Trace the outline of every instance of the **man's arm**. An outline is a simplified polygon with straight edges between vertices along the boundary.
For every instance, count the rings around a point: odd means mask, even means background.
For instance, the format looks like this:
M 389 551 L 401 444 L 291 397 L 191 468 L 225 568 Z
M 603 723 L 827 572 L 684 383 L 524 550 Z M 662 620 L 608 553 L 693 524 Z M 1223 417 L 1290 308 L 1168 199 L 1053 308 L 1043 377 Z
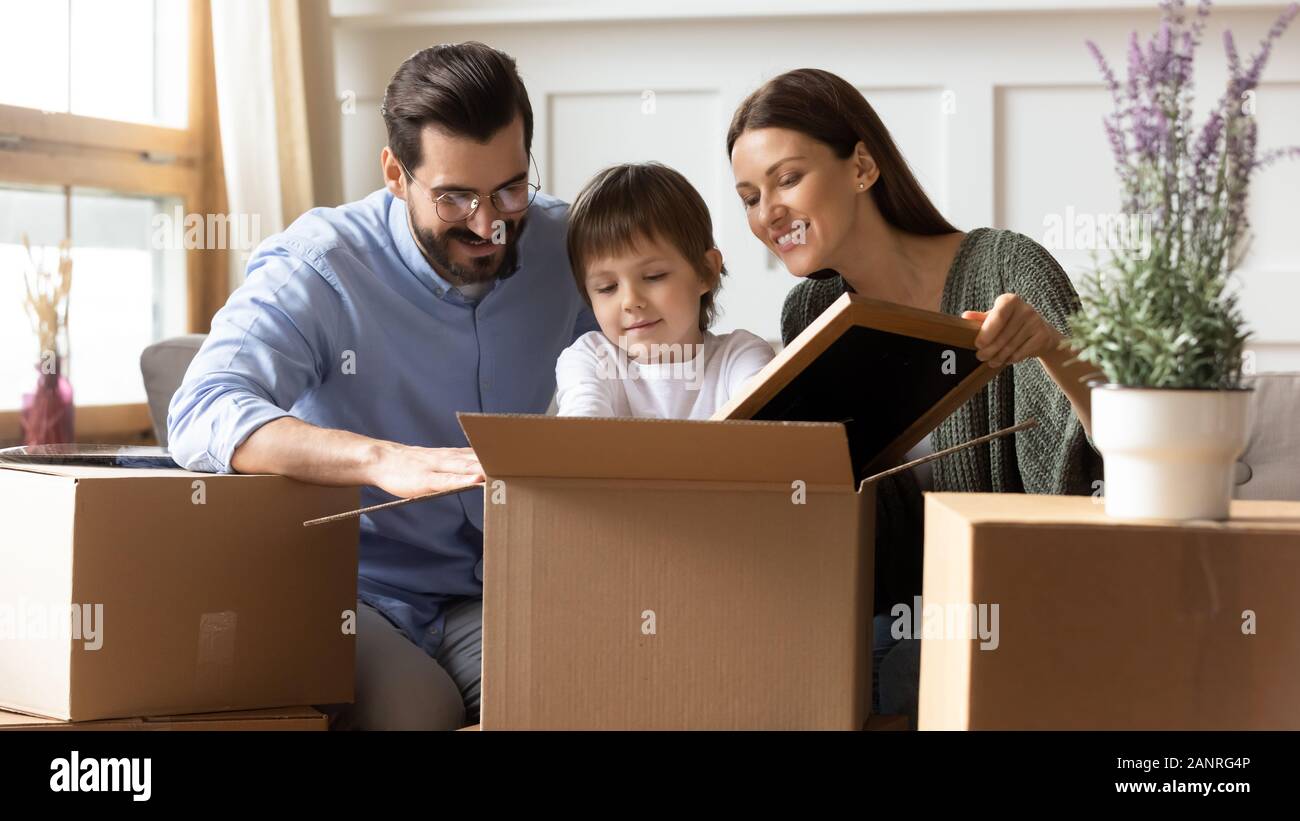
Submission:
M 231 461 L 232 467 L 240 473 L 273 473 L 320 485 L 374 485 L 398 497 L 409 497 L 456 487 L 483 480 L 482 470 L 472 448 L 427 448 L 407 446 L 345 431 L 317 427 L 291 416 L 284 416 L 262 425 L 235 451 Z
M 399 496 L 418 495 L 480 480 L 483 474 L 470 448 L 416 448 L 340 430 L 323 429 L 291 416 L 289 410 L 303 394 L 320 383 L 328 361 L 333 361 L 331 331 L 338 324 L 341 301 L 338 294 L 310 265 L 272 251 L 253 259 L 248 278 L 214 319 L 212 331 L 172 399 L 168 413 L 169 447 L 176 461 L 188 469 L 212 472 L 273 473 L 325 485 L 373 485 Z

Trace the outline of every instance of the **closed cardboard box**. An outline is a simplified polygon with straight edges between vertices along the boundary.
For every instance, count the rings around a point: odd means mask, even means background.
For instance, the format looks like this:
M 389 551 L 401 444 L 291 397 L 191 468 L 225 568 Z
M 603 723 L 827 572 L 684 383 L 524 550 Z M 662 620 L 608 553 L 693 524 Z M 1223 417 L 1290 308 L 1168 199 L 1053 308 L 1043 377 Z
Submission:
M 1100 498 L 938 493 L 926 495 L 925 553 L 919 722 L 920 729 L 1300 729 L 1300 611 L 1295 582 L 1300 578 L 1300 502 L 1233 501 L 1229 522 L 1121 521 L 1107 518 Z M 957 613 L 997 605 L 995 642 L 959 634 Z
M 461 422 L 488 475 L 484 505 L 484 606 L 481 723 L 482 729 L 863 729 L 870 704 L 870 632 L 873 584 L 874 487 L 855 484 L 844 426 L 824 423 L 567 418 L 513 415 L 460 414 Z
M 304 529 L 303 521 L 357 505 L 358 489 L 319 487 L 276 476 L 199 474 L 179 470 L 30 466 L 0 470 L 0 707 L 56 719 L 80 721 L 352 701 L 355 642 L 346 613 L 356 607 L 358 521 Z
M 172 716 L 144 717 L 77 722 L 69 722 L 0 711 L 0 730 L 101 731 L 322 731 L 328 730 L 328 719 L 324 714 L 310 707 L 296 707 Z

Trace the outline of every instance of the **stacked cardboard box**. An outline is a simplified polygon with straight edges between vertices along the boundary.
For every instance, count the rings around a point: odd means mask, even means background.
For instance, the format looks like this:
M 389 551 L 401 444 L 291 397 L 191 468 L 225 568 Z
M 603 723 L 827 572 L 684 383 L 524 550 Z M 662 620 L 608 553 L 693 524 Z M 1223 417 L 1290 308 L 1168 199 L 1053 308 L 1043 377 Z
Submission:
M 0 709 L 65 723 L 123 719 L 151 728 L 165 723 L 150 718 L 349 702 L 353 693 L 358 523 L 355 519 L 307 530 L 302 522 L 357 505 L 358 489 L 319 487 L 276 476 L 203 474 L 177 470 L 6 464 L 0 476 Z M 281 710 L 273 714 L 174 719 L 184 725 L 206 722 L 302 727 L 319 719 L 307 712 Z
M 924 592 L 917 626 L 922 632 L 919 729 L 1300 729 L 1300 703 L 1294 688 L 1300 673 L 1300 607 L 1295 606 L 1295 579 L 1300 577 L 1300 502 L 1233 501 L 1228 521 L 1117 520 L 1107 516 L 1099 498 L 939 493 L 926 495 Z

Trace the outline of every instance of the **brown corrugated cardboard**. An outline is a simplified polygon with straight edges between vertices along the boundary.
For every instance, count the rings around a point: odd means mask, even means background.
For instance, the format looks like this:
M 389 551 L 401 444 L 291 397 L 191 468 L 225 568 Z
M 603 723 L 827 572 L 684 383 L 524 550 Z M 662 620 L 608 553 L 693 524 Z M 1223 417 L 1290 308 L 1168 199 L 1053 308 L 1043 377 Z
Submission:
M 345 631 L 345 611 L 355 609 L 358 525 L 354 520 L 306 530 L 301 521 L 357 504 L 358 489 L 318 487 L 275 476 L 217 475 L 174 470 L 33 466 L 0 470 L 0 707 L 63 720 L 85 720 L 346 702 L 352 699 L 355 635 Z M 75 630 L 68 627 L 74 612 L 80 619 Z
M 257 710 L 155 717 L 144 717 L 76 722 L 71 722 L 0 711 L 0 730 L 99 731 L 214 731 L 324 731 L 328 729 L 328 717 L 313 708 L 303 706 Z
M 870 698 L 870 637 L 874 516 L 874 487 L 855 488 L 843 425 L 817 423 L 729 422 L 460 414 L 463 427 L 488 476 L 485 492 L 482 728 L 491 729 L 860 729 L 866 721 Z
M 865 730 L 870 731 L 906 731 L 910 730 L 908 717 L 904 715 L 888 715 L 872 714 L 868 718 Z
M 1296 606 L 1295 580 L 1300 577 L 1300 502 L 1233 501 L 1230 520 L 1223 522 L 1120 521 L 1107 518 L 1099 498 L 927 493 L 922 631 L 928 616 L 935 629 L 922 642 L 919 724 L 922 729 L 1300 729 L 1300 702 L 1294 691 L 1300 676 L 1300 607 Z M 972 604 L 998 605 L 996 642 L 938 635 L 940 620 Z
M 864 731 L 905 731 L 909 730 L 907 717 L 899 715 L 883 715 L 873 714 L 868 716 Z M 461 728 L 460 731 L 480 731 L 482 728 L 480 723 Z

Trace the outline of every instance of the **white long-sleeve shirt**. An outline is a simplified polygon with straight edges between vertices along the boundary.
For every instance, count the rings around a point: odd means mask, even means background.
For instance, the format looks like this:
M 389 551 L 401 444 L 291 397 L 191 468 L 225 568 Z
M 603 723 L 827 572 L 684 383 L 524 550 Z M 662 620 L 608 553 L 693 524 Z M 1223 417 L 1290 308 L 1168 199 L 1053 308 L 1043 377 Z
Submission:
M 561 353 L 556 370 L 558 416 L 624 416 L 650 418 L 707 419 L 775 356 L 767 341 L 747 331 L 737 330 L 723 336 L 705 332 L 702 348 L 693 358 L 677 363 L 642 364 L 633 360 L 600 332 L 587 332 Z

